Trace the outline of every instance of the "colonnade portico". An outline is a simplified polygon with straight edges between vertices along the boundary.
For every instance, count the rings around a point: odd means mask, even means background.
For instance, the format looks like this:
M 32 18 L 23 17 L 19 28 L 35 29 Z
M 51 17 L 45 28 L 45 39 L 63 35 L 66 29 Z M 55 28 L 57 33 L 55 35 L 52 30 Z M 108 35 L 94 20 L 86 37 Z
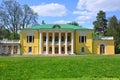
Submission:
M 13 55 L 14 54 L 20 54 L 20 42 L 19 41 L 11 40 L 1 40 L 0 43 L 0 54 L 7 54 L 5 55 L 9 54 Z
M 39 54 L 74 54 L 74 32 L 72 31 L 45 31 L 47 32 L 43 31 L 40 31 L 40 38 L 39 36 L 40 40 L 39 42 L 40 46 L 39 44 L 40 48 L 39 46 L 40 50 L 39 48 Z M 51 39 L 52 37 L 52 41 Z M 53 35 L 50 35 L 51 34 Z
M 20 54 L 20 46 L 18 45 L 2 45 L 1 47 L 0 45 L 0 50 L 1 50 L 0 54 L 12 54 L 10 55 L 16 54 Z

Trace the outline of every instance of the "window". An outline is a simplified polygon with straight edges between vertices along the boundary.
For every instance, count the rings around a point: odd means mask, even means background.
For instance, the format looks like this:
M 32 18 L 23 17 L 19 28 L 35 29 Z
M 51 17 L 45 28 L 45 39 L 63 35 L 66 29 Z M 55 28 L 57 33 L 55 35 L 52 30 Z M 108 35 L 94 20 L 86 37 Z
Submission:
M 34 36 L 27 36 L 27 43 L 34 42 Z
M 62 36 L 61 39 L 62 42 L 65 41 L 64 36 Z
M 79 43 L 86 43 L 86 36 L 79 36 Z
M 55 42 L 58 42 L 58 36 L 55 36 Z
M 105 52 L 105 46 L 106 45 L 102 44 L 100 46 L 100 54 L 104 54 Z
M 52 47 L 50 47 L 49 49 L 50 53 L 52 51 Z
M 45 48 L 44 46 L 43 51 L 46 51 L 46 47 Z
M 28 49 L 28 53 L 32 53 L 32 47 L 29 47 Z
M 68 51 L 71 51 L 71 48 L 69 47 L 67 47 Z
M 49 39 L 49 41 L 52 41 L 52 36 L 50 36 Z
M 46 41 L 46 36 L 44 36 L 43 39 L 43 41 Z
M 70 41 L 70 36 L 67 36 L 67 39 L 69 43 Z
M 58 26 L 57 24 L 52 27 L 54 28 L 61 28 L 59 24 Z
M 81 52 L 85 52 L 85 48 L 83 47 L 81 47 Z
M 64 52 L 64 47 L 60 48 L 62 49 L 62 52 Z

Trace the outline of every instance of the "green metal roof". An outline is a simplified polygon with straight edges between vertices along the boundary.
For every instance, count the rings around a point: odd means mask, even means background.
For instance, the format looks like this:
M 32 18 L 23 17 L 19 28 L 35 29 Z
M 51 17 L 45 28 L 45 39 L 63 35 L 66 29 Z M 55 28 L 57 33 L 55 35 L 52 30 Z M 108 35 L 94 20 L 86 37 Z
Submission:
M 91 30 L 93 29 L 85 28 L 80 26 L 76 26 L 68 24 L 45 24 L 41 25 L 33 26 L 28 28 L 22 29 L 25 30 Z

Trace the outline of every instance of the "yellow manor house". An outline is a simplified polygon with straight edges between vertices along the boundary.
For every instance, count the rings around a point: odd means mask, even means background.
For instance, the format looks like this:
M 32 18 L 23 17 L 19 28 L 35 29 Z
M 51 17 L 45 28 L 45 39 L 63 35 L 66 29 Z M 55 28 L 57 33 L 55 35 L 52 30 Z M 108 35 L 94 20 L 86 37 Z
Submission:
M 68 24 L 42 24 L 44 25 L 39 25 L 24 29 L 21 30 L 20 37 L 20 43 L 21 47 L 20 51 L 21 51 L 20 53 L 24 55 L 39 55 L 37 54 L 44 55 L 50 54 L 52 55 L 57 54 L 61 55 L 62 54 L 70 55 L 75 54 L 106 54 L 110 55 L 114 54 L 114 41 L 113 37 L 97 37 L 93 38 L 93 29 L 83 28 L 85 27 L 76 26 Z

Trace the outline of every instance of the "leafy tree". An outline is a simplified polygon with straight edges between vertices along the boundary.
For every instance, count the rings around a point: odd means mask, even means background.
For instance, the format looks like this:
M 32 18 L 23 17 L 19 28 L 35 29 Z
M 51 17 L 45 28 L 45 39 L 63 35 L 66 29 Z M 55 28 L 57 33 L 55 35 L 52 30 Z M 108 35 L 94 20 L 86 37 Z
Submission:
M 80 25 L 76 22 L 69 22 L 71 23 L 66 23 L 72 25 L 78 26 Z
M 22 6 L 17 2 L 15 1 L 17 0 L 5 0 L 5 2 L 4 0 L 0 6 L 0 25 L 1 25 L 6 29 L 10 30 L 13 34 L 14 35 L 14 39 L 17 39 L 18 30 L 21 28 L 22 25 L 22 28 L 25 28 L 37 22 L 37 14 L 33 12 L 33 11 L 30 7 L 26 5 Z
M 46 24 L 44 20 L 43 19 L 41 24 Z
M 116 34 L 114 35 L 115 43 L 116 53 L 120 53 L 120 20 L 118 23 L 118 27 L 117 25 L 115 32 L 116 30 Z
M 106 34 L 108 36 L 113 36 L 115 41 L 115 50 L 116 48 L 115 52 L 118 53 L 120 53 L 120 23 L 116 17 L 117 16 L 113 16 L 109 18 L 108 22 L 108 26 Z
M 108 22 L 108 26 L 106 34 L 108 36 L 114 36 L 114 38 L 116 34 L 116 30 L 118 26 L 118 21 L 116 17 L 117 16 L 111 16 L 113 17 L 109 18 Z
M 11 34 L 11 32 L 7 29 L 0 29 L 0 39 L 4 39 L 5 38 L 6 39 L 7 38 L 8 40 Z
M 95 33 L 97 33 L 105 35 L 107 27 L 107 24 L 106 13 L 101 10 L 101 12 L 100 10 L 97 14 L 96 21 L 93 22 L 94 26 Z

